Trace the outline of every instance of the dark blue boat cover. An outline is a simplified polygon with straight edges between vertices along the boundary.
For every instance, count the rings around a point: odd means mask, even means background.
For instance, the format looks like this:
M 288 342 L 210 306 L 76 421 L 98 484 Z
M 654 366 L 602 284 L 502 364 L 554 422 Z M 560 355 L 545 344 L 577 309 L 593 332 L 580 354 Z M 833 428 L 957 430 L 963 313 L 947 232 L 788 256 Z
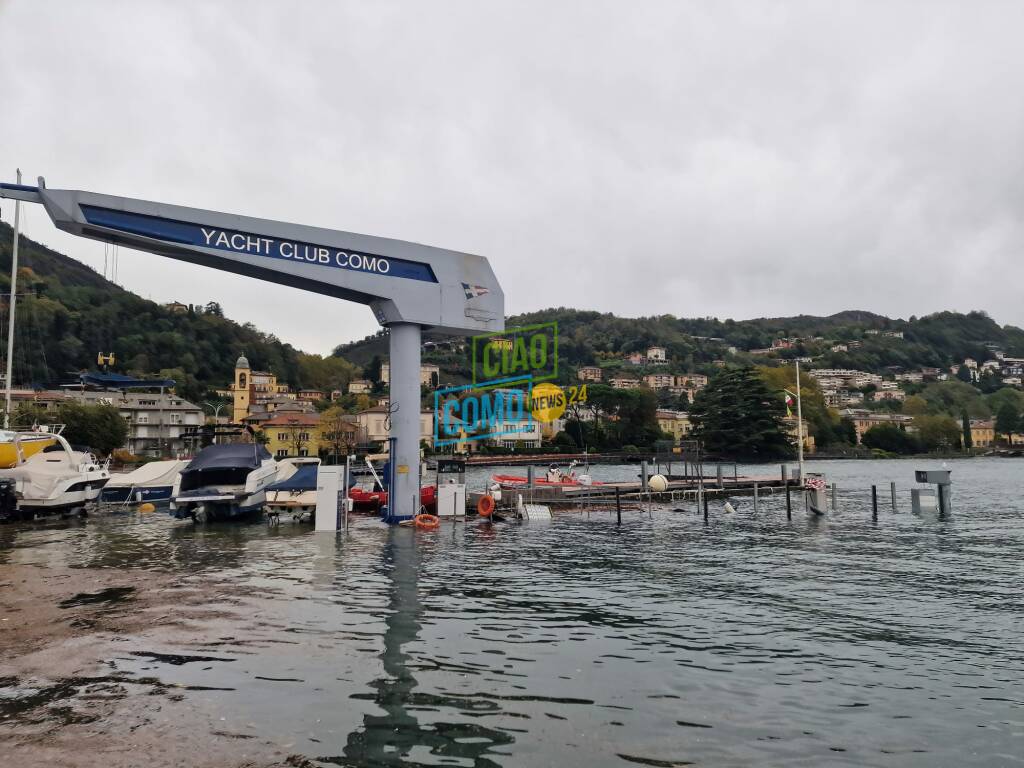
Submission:
M 242 468 L 254 469 L 259 467 L 264 460 L 271 458 L 270 454 L 263 445 L 251 444 L 227 444 L 223 445 L 212 445 L 204 449 L 189 463 L 184 472 L 203 470 Z
M 157 388 L 161 387 L 168 388 L 174 387 L 176 382 L 172 379 L 142 379 L 121 374 L 93 372 L 79 374 L 80 381 L 85 385 L 119 389 L 142 388 Z
M 306 464 L 299 467 L 299 468 L 290 478 L 274 483 L 266 488 L 267 491 L 305 491 L 316 490 L 317 486 L 318 469 L 318 465 L 314 464 Z

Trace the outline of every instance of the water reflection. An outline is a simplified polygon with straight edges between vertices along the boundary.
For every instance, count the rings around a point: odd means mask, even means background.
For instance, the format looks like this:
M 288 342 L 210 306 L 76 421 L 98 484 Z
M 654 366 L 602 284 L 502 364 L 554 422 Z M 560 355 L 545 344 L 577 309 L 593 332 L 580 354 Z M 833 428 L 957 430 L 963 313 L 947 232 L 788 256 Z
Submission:
M 361 729 L 349 735 L 343 753 L 344 760 L 325 758 L 321 760 L 342 765 L 378 766 L 423 764 L 428 755 L 437 759 L 456 758 L 482 768 L 496 768 L 500 764 L 487 757 L 494 747 L 513 743 L 511 734 L 478 724 L 435 721 L 422 724 L 415 713 L 440 713 L 445 708 L 465 708 L 466 702 L 459 699 L 417 692 L 418 683 L 412 672 L 416 662 L 406 648 L 419 641 L 423 608 L 419 592 L 421 553 L 415 538 L 417 533 L 411 529 L 391 528 L 382 553 L 382 568 L 390 577 L 388 610 L 383 637 L 382 665 L 384 674 L 369 685 L 374 693 L 352 697 L 372 701 L 384 711 L 384 715 L 366 714 Z

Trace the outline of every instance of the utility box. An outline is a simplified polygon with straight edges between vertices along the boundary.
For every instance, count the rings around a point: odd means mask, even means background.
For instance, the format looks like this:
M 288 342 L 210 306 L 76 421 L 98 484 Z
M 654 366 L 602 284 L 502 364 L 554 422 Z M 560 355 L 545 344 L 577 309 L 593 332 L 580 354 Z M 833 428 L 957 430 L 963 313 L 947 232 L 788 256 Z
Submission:
M 951 486 L 951 470 L 917 470 L 915 473 L 916 482 L 920 483 Z
M 460 517 L 466 515 L 466 487 L 464 483 L 457 483 L 453 478 L 446 482 L 439 481 L 437 489 L 437 516 L 442 517 Z
M 344 466 L 328 466 L 320 465 L 318 469 L 315 520 L 315 531 L 323 531 L 334 532 L 339 529 L 339 511 L 341 510 L 342 492 L 347 496 L 347 489 L 342 488 L 345 471 Z
M 951 513 L 951 470 L 915 470 L 915 482 L 933 485 L 935 489 L 912 489 L 912 508 L 914 512 L 931 511 L 937 511 L 940 515 Z

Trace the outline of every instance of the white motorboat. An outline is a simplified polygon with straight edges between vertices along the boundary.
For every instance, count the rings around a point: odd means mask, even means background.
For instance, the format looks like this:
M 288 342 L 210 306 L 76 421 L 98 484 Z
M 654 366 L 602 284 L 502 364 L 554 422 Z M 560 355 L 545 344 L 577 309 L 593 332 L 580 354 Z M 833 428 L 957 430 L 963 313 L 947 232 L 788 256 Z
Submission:
M 102 491 L 100 500 L 109 503 L 137 503 L 165 501 L 171 497 L 174 484 L 179 474 L 188 464 L 188 460 L 165 460 L 146 463 L 130 472 L 112 476 L 110 481 Z
M 232 519 L 261 513 L 266 499 L 266 488 L 277 479 L 278 464 L 263 446 L 255 443 L 234 443 L 219 445 L 212 445 L 202 450 L 180 473 L 174 484 L 171 496 L 170 511 L 176 518 L 203 521 Z
M 0 470 L 0 478 L 9 478 L 15 480 L 15 491 L 19 508 L 25 513 L 35 516 L 65 512 L 83 508 L 88 503 L 96 500 L 110 478 L 108 463 L 99 461 L 93 453 L 74 450 L 62 436 L 53 434 L 56 444 L 30 456 L 13 468 Z M 30 437 L 33 433 L 16 433 L 14 441 L 17 447 L 23 436 Z
M 320 460 L 316 458 L 287 458 L 278 461 L 278 473 L 277 480 L 266 488 L 266 509 L 268 516 L 279 516 L 283 514 L 289 514 L 298 519 L 307 514 L 312 518 L 316 508 L 317 482 Z

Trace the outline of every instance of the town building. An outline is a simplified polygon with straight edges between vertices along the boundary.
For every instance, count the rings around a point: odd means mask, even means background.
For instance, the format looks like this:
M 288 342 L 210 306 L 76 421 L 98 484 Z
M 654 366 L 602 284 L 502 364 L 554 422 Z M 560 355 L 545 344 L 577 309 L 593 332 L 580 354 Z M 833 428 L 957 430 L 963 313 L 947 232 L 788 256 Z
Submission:
M 847 408 L 839 412 L 841 417 L 850 419 L 854 425 L 858 444 L 860 443 L 864 434 L 873 427 L 884 424 L 893 424 L 905 430 L 911 427 L 913 421 L 912 417 L 900 414 L 878 413 L 862 409 Z
M 602 380 L 603 373 L 601 368 L 597 366 L 585 366 L 578 369 L 577 374 L 578 379 L 582 381 L 601 382 Z
M 390 420 L 389 407 L 381 404 L 357 413 L 355 422 L 358 428 L 358 443 L 363 444 L 370 444 L 382 447 L 387 441 L 390 436 L 389 426 Z M 434 428 L 432 411 L 421 411 L 420 422 L 421 440 L 429 442 L 433 440 Z
M 275 414 L 262 425 L 263 432 L 267 439 L 266 449 L 276 458 L 318 456 L 321 446 L 319 422 L 320 414 L 316 412 L 281 411 Z
M 644 383 L 649 387 L 653 389 L 665 389 L 674 386 L 676 377 L 671 374 L 660 374 L 649 374 L 644 377 Z
M 638 379 L 622 377 L 617 377 L 610 380 L 610 386 L 615 389 L 638 389 L 640 386 L 640 382 Z
M 174 300 L 173 302 L 167 303 L 163 305 L 165 309 L 177 314 L 183 314 L 188 312 L 190 306 Z
M 643 366 L 646 362 L 646 357 L 643 353 L 635 352 L 628 355 L 625 360 L 628 364 L 636 366 Z
M 662 431 L 671 435 L 674 442 L 678 443 L 686 437 L 692 430 L 692 425 L 689 419 L 688 413 L 681 411 L 658 409 L 656 412 L 656 419 L 659 427 Z
M 995 443 L 995 433 L 994 422 L 991 420 L 970 420 L 970 426 L 972 446 L 976 448 L 983 448 L 992 447 Z
M 810 434 L 808 422 L 805 420 L 798 422 L 796 416 L 783 417 L 784 429 L 795 445 L 796 445 L 800 435 L 803 435 L 804 452 L 813 454 L 816 450 L 816 443 L 814 437 Z
M 128 426 L 128 434 L 123 448 L 133 455 L 153 457 L 181 455 L 194 451 L 196 446 L 190 438 L 205 421 L 201 408 L 172 393 L 112 390 L 74 390 L 70 389 L 56 396 L 92 405 L 104 404 L 116 408 Z
M 667 352 L 665 348 L 658 346 L 651 346 L 646 351 L 646 360 L 648 364 L 659 365 L 667 363 Z
M 367 394 L 371 392 L 373 388 L 373 385 L 371 381 L 364 379 L 357 379 L 349 382 L 348 389 L 348 394 Z
M 236 423 L 242 423 L 254 405 L 264 404 L 271 398 L 290 395 L 289 386 L 278 383 L 276 375 L 270 372 L 252 370 L 246 357 L 242 354 L 236 362 L 233 383 L 231 387 L 232 403 L 232 420 Z
M 439 375 L 440 369 L 438 365 L 432 364 L 421 364 L 420 369 L 420 386 L 435 386 L 439 380 Z M 381 364 L 381 372 L 380 376 L 382 384 L 386 385 L 390 383 L 390 365 L 388 361 Z
M 300 389 L 296 394 L 296 399 L 300 401 L 314 403 L 325 399 L 324 393 L 322 391 L 314 389 Z

